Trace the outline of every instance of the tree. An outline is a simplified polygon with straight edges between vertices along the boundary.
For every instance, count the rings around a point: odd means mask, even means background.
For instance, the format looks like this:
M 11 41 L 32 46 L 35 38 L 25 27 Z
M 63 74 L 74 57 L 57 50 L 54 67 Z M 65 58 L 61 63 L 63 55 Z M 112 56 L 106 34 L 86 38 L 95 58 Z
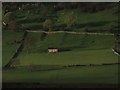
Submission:
M 3 22 L 7 24 L 8 24 L 12 21 L 15 20 L 15 15 L 11 12 L 6 13 L 3 17 Z
M 5 28 L 12 31 L 18 30 L 20 27 L 20 23 L 19 25 L 15 19 L 15 15 L 11 12 L 9 12 L 5 14 L 3 18 L 3 28 Z
M 54 24 L 52 20 L 50 19 L 48 19 L 44 21 L 46 22 L 43 23 L 43 28 L 48 29 L 49 29 L 50 32 L 53 28 Z
M 64 19 L 63 17 L 64 21 L 65 25 L 66 23 L 66 28 L 68 29 L 72 28 L 70 27 L 74 25 L 76 21 L 76 17 L 74 13 L 75 12 L 71 12 L 66 14 L 65 13 Z
M 9 22 L 8 26 L 8 30 L 15 31 L 19 30 L 20 29 L 20 25 L 17 23 L 18 22 L 14 20 L 14 21 Z

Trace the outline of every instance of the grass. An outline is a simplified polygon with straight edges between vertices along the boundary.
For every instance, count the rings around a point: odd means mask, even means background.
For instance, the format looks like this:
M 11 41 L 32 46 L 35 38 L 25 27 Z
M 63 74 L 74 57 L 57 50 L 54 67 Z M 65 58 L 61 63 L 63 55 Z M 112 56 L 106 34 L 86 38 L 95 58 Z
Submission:
M 4 67 L 9 61 L 12 56 L 16 51 L 16 50 L 19 46 L 20 44 L 15 43 L 15 39 L 16 41 L 20 41 L 22 39 L 23 33 L 24 32 L 15 32 L 3 31 L 2 34 L 2 42 L 3 40 L 2 45 L 2 66 Z
M 111 24 L 116 24 L 117 20 L 118 20 L 118 16 L 114 14 L 113 13 L 112 9 L 105 9 L 105 10 L 93 13 L 82 12 L 78 9 L 65 9 L 54 13 L 50 13 L 50 10 L 48 13 L 48 17 L 52 19 L 53 21 L 54 19 L 55 26 L 58 26 L 64 24 L 64 15 L 71 13 L 69 12 L 74 12 L 74 14 L 77 18 L 76 21 L 76 25 L 77 25 L 79 26 L 75 26 L 74 30 L 71 31 L 77 30 L 75 31 L 83 31 L 86 29 L 84 28 L 89 26 L 90 29 L 94 29 L 94 31 L 105 31 L 109 29 L 107 28 L 111 28 Z M 36 12 L 34 12 L 34 9 L 30 10 L 26 11 L 18 10 L 15 12 L 18 22 L 22 24 L 23 27 L 21 28 L 25 29 L 29 28 L 30 29 L 36 28 L 34 29 L 39 30 L 39 28 L 43 28 L 39 26 L 39 25 L 43 26 L 42 25 L 44 21 L 45 20 L 41 20 L 41 18 L 44 18 L 42 13 L 44 9 L 40 8 L 39 9 L 35 9 Z M 29 11 L 29 13 L 27 12 Z M 75 29 L 76 28 L 78 29 Z
M 75 64 L 94 64 L 113 63 L 117 63 L 118 61 L 118 56 L 113 53 L 111 49 L 114 47 L 114 36 L 108 35 L 79 35 L 63 33 L 56 34 L 34 33 L 28 33 L 27 39 L 31 39 L 28 43 L 29 48 L 25 47 L 24 48 L 13 64 L 18 65 L 14 69 L 4 70 L 3 71 L 3 82 L 25 82 L 29 83 L 34 82 L 38 82 L 42 84 L 66 84 L 97 83 L 117 84 L 118 82 L 118 65 L 96 66 L 67 67 L 63 67 L 64 65 Z M 88 27 L 93 30 L 98 32 L 105 31 L 111 29 L 111 26 L 115 24 L 118 19 L 118 16 L 114 14 L 113 13 L 112 9 L 106 9 L 106 10 L 93 13 L 89 13 L 81 12 L 80 10 L 76 9 L 65 9 L 67 10 L 63 10 L 56 12 L 54 12 L 54 15 L 49 9 L 49 15 L 48 13 L 49 18 L 54 20 L 56 26 L 64 26 L 63 20 L 64 14 L 68 14 L 68 13 L 73 11 L 77 18 L 76 25 L 74 29 L 71 30 L 73 31 L 85 31 L 85 28 Z M 28 29 L 32 29 L 32 30 L 36 29 L 40 30 L 44 21 L 44 17 L 42 17 L 44 12 L 44 10 L 42 7 L 37 9 L 22 10 L 18 10 L 14 12 L 16 15 L 16 19 L 18 23 L 22 25 L 21 29 L 25 30 Z M 2 65 L 5 66 L 9 61 L 11 57 L 19 46 L 20 44 L 15 43 L 14 41 L 17 40 L 17 41 L 21 40 L 23 33 L 24 32 L 10 32 L 4 31 L 3 34 L 3 46 L 2 44 L 3 61 Z M 51 47 L 59 48 L 61 51 L 57 53 L 51 53 L 49 54 L 47 50 L 50 46 Z
M 86 13 L 82 12 L 77 9 L 73 10 L 69 10 L 65 9 L 67 10 L 63 10 L 59 12 L 58 11 L 58 16 L 63 17 L 64 15 L 73 11 L 77 18 L 77 22 L 78 24 L 82 24 L 94 22 L 95 23 L 96 22 L 100 22 L 113 21 L 118 19 L 118 17 L 110 12 L 113 12 L 108 9 L 103 11 L 101 11 L 94 13 Z M 59 21 L 63 22 L 63 20 L 61 17 Z
M 112 50 L 106 49 L 102 49 L 104 50 L 89 50 L 75 51 L 63 52 L 55 54 L 43 53 L 42 54 L 38 53 L 33 53 L 29 54 L 23 53 L 18 57 L 19 62 L 20 60 L 20 65 L 67 65 L 72 64 L 70 65 L 74 64 L 72 65 L 77 64 L 95 64 L 110 63 L 117 63 L 118 61 L 118 56 L 114 54 Z
M 64 21 L 64 15 L 65 15 L 71 12 L 74 12 L 75 16 L 77 17 L 76 22 L 77 26 L 76 24 L 75 29 L 76 27 L 78 28 L 74 30 L 81 32 L 80 31 L 84 32 L 86 27 L 90 27 L 88 28 L 95 32 L 97 31 L 98 32 L 105 32 L 105 31 L 109 32 L 109 28 L 111 28 L 111 24 L 115 25 L 118 23 L 116 23 L 118 19 L 118 17 L 116 15 L 112 14 L 112 11 L 108 9 L 103 11 L 101 11 L 94 13 L 85 13 L 80 11 L 76 9 L 77 10 L 63 10 L 59 12 L 57 13 L 59 14 L 57 14 L 59 18 L 58 21 L 59 24 L 65 24 L 63 23 Z
M 75 84 L 88 83 L 86 84 L 91 83 L 96 83 L 113 84 L 117 84 L 118 82 L 118 66 L 116 65 L 113 65 L 109 66 L 104 66 L 100 67 L 102 66 L 94 67 L 71 67 L 63 69 L 58 70 L 42 71 L 29 72 L 13 71 L 3 71 L 3 82 L 30 82 L 28 83 L 32 82 L 36 82 L 36 83 L 38 82 L 42 84 Z
M 28 23 L 22 24 L 22 28 L 25 30 L 30 30 L 28 29 L 32 30 L 35 30 L 43 28 L 42 27 L 41 23 L 37 23 L 39 22 L 35 23 Z
M 28 48 L 24 48 L 20 55 L 18 56 L 17 61 L 19 61 L 19 65 L 21 66 L 26 65 L 60 65 L 77 64 L 94 64 L 111 63 L 117 63 L 118 61 L 118 56 L 113 53 L 112 48 L 114 44 L 114 36 L 109 35 L 105 36 L 107 35 L 80 35 L 61 33 L 53 34 L 35 33 L 28 33 L 27 39 L 28 38 L 29 38 L 33 41 L 35 41 L 31 43 L 28 50 Z M 48 47 L 52 47 L 59 48 L 61 51 L 57 53 L 51 54 L 47 52 Z
M 84 35 L 74 34 L 60 33 L 52 34 L 36 33 L 28 33 L 28 37 L 26 37 L 32 39 L 33 42 L 34 43 L 30 45 L 30 49 L 29 50 L 26 48 L 24 48 L 24 52 L 28 51 L 31 52 L 38 53 L 42 52 L 42 50 L 45 52 L 47 52 L 47 49 L 50 47 L 54 47 L 62 49 L 66 49 L 66 48 L 71 50 L 78 49 L 106 49 L 110 48 L 109 49 L 113 47 L 114 45 L 114 36 L 109 35 L 105 36 L 107 35 Z
M 117 65 L 103 66 L 97 66 L 93 67 L 93 66 L 89 67 L 91 66 L 82 67 L 84 66 L 78 67 L 63 67 L 64 65 L 75 64 L 92 64 L 113 63 L 117 63 L 118 61 L 118 56 L 113 53 L 111 49 L 113 47 L 114 43 L 114 36 L 110 35 L 82 35 L 76 34 L 78 35 L 72 34 L 60 33 L 54 34 L 34 33 L 28 33 L 27 40 L 28 38 L 33 41 L 31 45 L 30 43 L 30 48 L 28 49 L 25 47 L 17 58 L 15 62 L 14 61 L 14 65 L 19 65 L 14 68 L 15 69 L 10 69 L 6 71 L 4 69 L 3 72 L 3 82 L 39 82 L 42 84 L 50 84 L 48 83 L 55 84 L 70 84 L 91 83 L 107 83 L 116 84 L 118 79 L 117 77 L 118 73 L 117 69 L 118 67 Z M 9 60 L 11 55 L 15 52 L 16 48 L 18 48 L 19 44 L 14 44 L 14 40 L 21 40 L 23 33 L 13 32 L 3 32 L 3 65 L 5 65 Z M 66 51 L 62 51 L 57 53 L 51 54 L 47 53 L 47 48 L 50 47 L 66 48 L 71 50 Z M 10 37 L 5 37 L 8 36 Z
M 21 82 L 34 83 L 32 82 L 43 84 L 67 84 L 71 85 L 76 84 L 84 84 L 84 83 L 88 84 L 92 83 L 113 84 L 118 84 L 118 65 L 88 66 L 80 66 L 68 67 L 64 67 L 64 65 L 69 66 L 67 65 L 82 64 L 80 65 L 87 64 L 94 64 L 113 63 L 117 63 L 118 61 L 118 56 L 114 54 L 112 50 L 111 50 L 114 46 L 114 36 L 108 35 L 79 35 L 63 33 L 55 34 L 35 33 L 28 33 L 27 40 L 29 40 L 28 44 L 28 48 L 26 44 L 24 48 L 18 57 L 17 57 L 15 62 L 13 62 L 14 68 L 10 68 L 7 70 L 3 70 L 3 83 L 6 82 Z M 77 18 L 76 23 L 71 30 L 72 31 L 84 32 L 86 28 L 87 27 L 94 32 L 110 32 L 111 28 L 113 29 L 113 26 L 117 24 L 116 23 L 118 19 L 117 15 L 113 14 L 114 10 L 112 9 L 105 9 L 107 10 L 92 13 L 82 12 L 78 9 L 64 9 L 64 10 L 52 12 L 49 9 L 47 14 L 48 16 L 47 18 L 54 20 L 55 28 L 54 30 L 58 30 L 58 29 L 62 31 L 65 27 L 63 19 L 65 14 L 69 14 L 70 12 L 74 12 L 74 14 Z M 43 7 L 41 6 L 40 8 L 34 7 L 33 10 L 30 6 L 27 10 L 18 10 L 14 12 L 16 16 L 16 19 L 21 26 L 22 31 L 23 30 L 42 30 L 43 26 L 42 26 L 45 20 L 45 15 L 44 15 L 47 8 Z M 3 46 L 2 44 L 3 51 L 2 49 L 3 58 L 2 63 L 3 67 L 7 64 L 12 56 L 16 51 L 17 48 L 19 47 L 20 43 L 15 43 L 15 40 L 18 41 L 22 40 L 23 32 L 12 32 L 4 31 L 3 34 Z M 57 53 L 48 53 L 47 48 L 52 47 L 57 48 L 61 51 Z

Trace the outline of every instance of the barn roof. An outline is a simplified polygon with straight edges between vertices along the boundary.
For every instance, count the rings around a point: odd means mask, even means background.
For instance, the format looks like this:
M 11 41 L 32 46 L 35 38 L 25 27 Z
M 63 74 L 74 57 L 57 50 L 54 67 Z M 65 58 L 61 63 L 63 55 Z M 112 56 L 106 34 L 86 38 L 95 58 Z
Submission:
M 59 49 L 57 48 L 49 47 L 48 49 Z

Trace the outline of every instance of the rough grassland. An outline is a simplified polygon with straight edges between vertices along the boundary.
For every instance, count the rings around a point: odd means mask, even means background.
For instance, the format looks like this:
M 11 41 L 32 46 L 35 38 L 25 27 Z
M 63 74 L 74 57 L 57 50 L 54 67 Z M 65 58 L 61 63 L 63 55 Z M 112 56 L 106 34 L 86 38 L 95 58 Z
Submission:
M 2 64 L 3 68 L 5 64 L 6 65 L 9 61 L 12 56 L 16 51 L 16 50 L 19 46 L 20 44 L 15 43 L 15 39 L 16 41 L 20 41 L 22 39 L 23 33 L 24 32 L 13 32 L 3 31 L 2 36 L 2 42 L 3 40 L 2 45 Z
M 38 82 L 42 84 L 58 84 L 56 83 L 61 84 L 59 83 L 64 84 L 72 84 L 89 83 L 102 83 L 106 84 L 104 83 L 110 84 L 108 83 L 114 84 L 118 83 L 118 67 L 117 65 L 114 65 L 110 66 L 104 66 L 100 67 L 102 66 L 94 67 L 71 67 L 64 69 L 57 70 L 43 71 L 30 72 L 12 71 L 4 71 L 3 74 L 3 82 Z

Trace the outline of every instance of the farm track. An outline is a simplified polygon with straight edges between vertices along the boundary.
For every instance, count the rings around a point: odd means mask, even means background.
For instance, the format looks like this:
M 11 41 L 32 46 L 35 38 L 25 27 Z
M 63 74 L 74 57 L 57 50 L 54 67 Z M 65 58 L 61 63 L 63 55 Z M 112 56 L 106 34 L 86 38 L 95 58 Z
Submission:
M 81 32 L 77 32 L 65 31 L 53 31 L 49 32 L 45 31 L 37 31 L 29 30 L 25 30 L 28 32 L 34 32 L 32 33 L 38 32 L 50 34 L 59 33 L 63 33 L 76 34 L 82 34 L 95 35 L 115 35 L 112 33 L 91 33 L 87 32 L 89 33 Z
M 4 67 L 4 69 L 6 69 L 10 68 L 12 64 L 16 59 L 18 55 L 19 55 L 22 50 L 24 46 L 24 41 L 27 35 L 27 32 L 25 31 L 20 45 L 18 48 L 17 50 L 16 48 L 16 51 L 10 60 Z

